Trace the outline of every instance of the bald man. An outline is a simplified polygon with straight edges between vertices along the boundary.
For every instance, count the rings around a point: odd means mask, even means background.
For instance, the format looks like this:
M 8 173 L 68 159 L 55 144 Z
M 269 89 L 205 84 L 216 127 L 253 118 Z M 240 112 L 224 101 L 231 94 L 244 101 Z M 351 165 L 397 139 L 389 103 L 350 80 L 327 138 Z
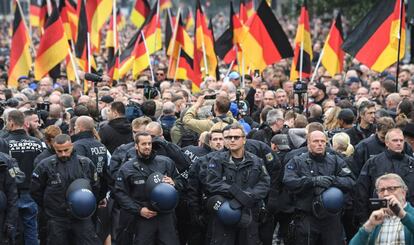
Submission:
M 324 210 L 318 212 L 318 206 L 314 204 L 318 199 L 316 198 L 329 188 L 334 187 L 338 188 L 344 193 L 350 190 L 355 183 L 350 170 L 344 161 L 339 156 L 326 153 L 327 137 L 322 131 L 313 131 L 307 136 L 308 148 L 308 152 L 302 154 L 291 159 L 285 167 L 285 172 L 283 182 L 288 190 L 294 195 L 295 214 L 300 218 L 295 220 L 295 231 L 293 244 L 302 245 L 314 245 L 318 244 L 325 245 L 343 245 L 343 237 L 341 219 L 341 210 L 335 213 L 328 213 Z
M 91 117 L 87 116 L 81 116 L 76 119 L 75 126 L 75 135 L 72 136 L 72 140 L 74 143 L 74 152 L 79 155 L 87 157 L 93 162 L 96 168 L 101 181 L 101 190 L 99 200 L 101 200 L 105 197 L 107 189 L 104 180 L 103 176 L 106 170 L 108 163 L 108 156 L 110 155 L 106 147 L 99 141 L 99 137 L 95 129 L 94 121 Z

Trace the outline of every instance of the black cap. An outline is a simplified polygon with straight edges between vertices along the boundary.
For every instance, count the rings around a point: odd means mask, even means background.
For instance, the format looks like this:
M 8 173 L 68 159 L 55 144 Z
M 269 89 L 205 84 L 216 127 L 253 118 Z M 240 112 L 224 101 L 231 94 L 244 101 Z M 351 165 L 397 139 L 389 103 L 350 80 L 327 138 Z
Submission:
M 272 137 L 271 142 L 272 143 L 276 145 L 277 145 L 280 150 L 290 150 L 289 139 L 288 140 L 288 135 L 284 134 L 277 134 Z
M 407 123 L 403 129 L 403 133 L 405 137 L 406 136 L 414 138 L 414 123 Z
M 111 96 L 107 95 L 103 96 L 102 96 L 100 100 L 100 101 L 110 104 L 108 103 L 112 103 L 114 100 Z

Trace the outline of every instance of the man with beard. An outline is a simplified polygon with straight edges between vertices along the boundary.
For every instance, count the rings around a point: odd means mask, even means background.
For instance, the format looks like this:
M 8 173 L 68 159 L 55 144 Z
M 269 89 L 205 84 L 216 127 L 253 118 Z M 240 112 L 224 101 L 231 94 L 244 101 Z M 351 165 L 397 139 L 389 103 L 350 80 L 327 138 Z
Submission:
M 135 135 L 135 141 L 136 157 L 125 163 L 119 170 L 115 185 L 115 190 L 114 194 L 116 200 L 120 205 L 122 209 L 128 212 L 136 217 L 136 225 L 135 238 L 133 242 L 134 245 L 154 244 L 156 240 L 159 244 L 174 245 L 178 245 L 178 240 L 175 229 L 174 221 L 174 215 L 173 211 L 164 213 L 156 212 L 152 206 L 150 201 L 144 190 L 147 179 L 153 172 L 159 172 L 164 175 L 162 182 L 175 186 L 174 178 L 178 175 L 173 161 L 166 157 L 155 154 L 152 149 L 152 139 L 151 135 L 145 132 L 141 132 Z
M 4 139 L 8 142 L 9 148 L 9 153 L 12 158 L 16 159 L 19 167 L 24 173 L 26 177 L 23 183 L 17 184 L 19 196 L 18 205 L 20 217 L 19 217 L 23 225 L 24 242 L 25 244 L 36 245 L 38 244 L 38 239 L 37 222 L 36 218 L 38 211 L 36 204 L 30 195 L 30 184 L 34 166 L 34 159 L 46 148 L 44 143 L 34 137 L 29 136 L 25 128 L 25 116 L 20 110 L 13 110 L 8 113 L 6 127 L 9 132 Z
M 37 138 L 41 140 L 43 139 L 43 136 L 39 129 L 41 125 L 41 123 L 38 115 L 36 111 L 34 110 L 28 110 L 24 112 L 25 120 L 25 129 L 29 135 Z
M 70 211 L 70 207 L 66 199 L 66 193 L 69 186 L 72 182 L 78 179 L 83 178 L 88 180 L 96 197 L 99 190 L 99 184 L 96 169 L 91 160 L 85 157 L 77 155 L 73 150 L 73 145 L 69 135 L 62 134 L 55 137 L 53 145 L 56 154 L 41 161 L 33 172 L 31 187 L 31 195 L 36 202 L 44 211 L 48 218 L 48 244 L 61 244 L 66 245 L 72 242 L 76 244 L 99 245 L 99 239 L 95 232 L 91 218 L 79 219 L 73 216 Z

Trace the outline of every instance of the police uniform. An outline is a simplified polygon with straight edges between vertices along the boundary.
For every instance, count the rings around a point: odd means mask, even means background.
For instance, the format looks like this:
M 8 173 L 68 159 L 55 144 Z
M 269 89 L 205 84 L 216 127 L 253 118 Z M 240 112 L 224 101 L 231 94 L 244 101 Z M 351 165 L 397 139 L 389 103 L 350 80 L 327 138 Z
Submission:
M 0 211 L 0 244 L 3 244 L 4 240 L 10 242 L 14 240 L 14 237 L 16 230 L 18 214 L 17 201 L 18 197 L 17 192 L 16 180 L 15 182 L 17 164 L 14 160 L 4 153 L 0 153 L 0 192 L 4 193 L 4 199 L 0 200 L 0 202 L 5 202 L 0 204 L 4 209 Z
M 73 144 L 74 149 L 77 154 L 89 158 L 95 165 L 100 181 L 101 181 L 100 186 L 100 192 L 96 199 L 101 200 L 106 196 L 106 192 L 108 191 L 107 183 L 105 177 L 105 173 L 107 170 L 108 161 L 108 157 L 109 153 L 105 145 L 96 140 L 92 132 L 93 131 L 85 131 L 74 135 Z
M 322 193 L 323 189 L 315 185 L 315 177 L 320 176 L 332 176 L 333 180 L 331 185 L 340 189 L 345 192 L 351 189 L 354 183 L 353 177 L 351 172 L 344 161 L 339 156 L 328 153 L 322 156 L 316 156 L 308 152 L 295 157 L 286 165 L 283 183 L 288 190 L 293 193 L 295 208 L 294 230 L 290 231 L 292 236 L 294 236 L 294 244 L 301 245 L 324 244 L 329 245 L 343 245 L 342 227 L 339 214 L 332 214 L 325 217 L 317 217 L 313 212 L 313 203 L 316 197 Z
M 149 199 L 145 189 L 147 178 L 154 172 L 158 172 L 174 179 L 177 177 L 177 172 L 173 162 L 170 158 L 153 154 L 148 158 L 142 158 L 138 155 L 134 158 L 122 165 L 118 173 L 115 185 L 115 190 L 114 195 L 116 200 L 122 209 L 134 216 L 136 221 L 135 238 L 133 244 L 138 245 L 142 244 L 144 245 L 157 243 L 169 245 L 178 245 L 178 240 L 176 234 L 174 222 L 174 216 L 172 212 L 166 213 L 158 213 L 155 217 L 148 219 L 141 216 L 140 212 L 143 206 L 153 210 Z
M 270 184 L 270 178 L 262 160 L 253 154 L 245 151 L 243 159 L 239 162 L 235 162 L 229 151 L 219 152 L 205 162 L 206 170 L 206 176 L 201 179 L 202 183 L 202 187 L 205 191 L 208 199 L 216 195 L 221 195 L 239 203 L 244 214 L 247 214 L 246 221 L 249 217 L 251 222 L 246 222 L 237 227 L 230 227 L 222 224 L 218 217 L 212 214 L 209 220 L 208 231 L 207 233 L 209 244 L 221 244 L 225 245 L 238 244 L 260 244 L 259 233 L 259 212 L 260 206 L 268 193 Z
M 74 217 L 71 213 L 66 198 L 66 192 L 70 184 L 75 180 L 80 178 L 84 178 L 89 180 L 92 187 L 92 191 L 96 197 L 99 192 L 99 181 L 95 166 L 90 159 L 73 153 L 68 161 L 62 162 L 54 155 L 41 161 L 33 172 L 31 188 L 31 195 L 38 205 L 43 208 L 48 218 L 48 245 L 57 244 L 62 245 L 74 243 L 75 244 L 99 244 L 99 239 L 95 232 L 91 218 L 81 220 Z
M 414 158 L 406 154 L 393 152 L 389 150 L 385 150 L 385 151 L 369 159 L 362 169 L 360 175 L 357 180 L 355 191 L 356 192 L 355 205 L 356 214 L 360 222 L 365 222 L 369 217 L 370 213 L 369 202 L 369 198 L 376 196 L 375 187 L 375 182 L 377 178 L 387 173 L 394 173 L 399 175 L 408 186 L 407 201 L 413 204 L 414 202 Z

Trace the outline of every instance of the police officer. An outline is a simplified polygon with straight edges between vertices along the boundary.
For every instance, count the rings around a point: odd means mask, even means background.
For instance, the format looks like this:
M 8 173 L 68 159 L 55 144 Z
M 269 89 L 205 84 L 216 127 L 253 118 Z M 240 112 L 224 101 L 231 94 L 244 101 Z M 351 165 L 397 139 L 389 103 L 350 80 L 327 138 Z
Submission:
M 35 202 L 30 195 L 30 184 L 34 166 L 34 159 L 46 148 L 44 143 L 34 137 L 29 136 L 25 126 L 25 116 L 20 110 L 13 110 L 8 113 L 6 127 L 9 132 L 5 138 L 9 145 L 9 153 L 17 162 L 19 167 L 24 173 L 26 177 L 23 183 L 18 184 L 18 190 L 19 198 L 18 202 L 19 212 L 19 217 L 23 225 L 24 244 L 35 245 L 39 244 L 38 239 L 37 217 L 38 210 Z
M 395 173 L 402 177 L 405 183 L 409 186 L 414 186 L 414 158 L 404 153 L 404 138 L 403 133 L 400 128 L 395 128 L 389 130 L 385 136 L 385 144 L 387 148 L 385 151 L 369 159 L 362 169 L 356 185 L 356 191 L 355 206 L 356 214 L 360 222 L 365 222 L 368 218 L 371 212 L 369 205 L 369 200 L 375 193 L 375 182 L 377 177 L 387 173 Z M 414 204 L 414 193 L 412 188 L 408 190 L 407 197 L 407 201 Z
M 209 144 L 210 142 L 210 133 L 206 131 L 200 134 L 198 142 L 198 145 L 190 145 L 182 148 L 181 151 L 190 158 L 190 159 L 192 163 L 196 162 L 198 158 L 203 156 L 211 152 L 212 150 Z
M 386 148 L 384 141 L 385 141 L 385 136 L 388 131 L 396 126 L 392 118 L 388 117 L 381 117 L 376 122 L 376 133 L 358 143 L 355 148 L 354 157 L 354 161 L 351 162 L 349 167 L 353 172 L 355 176 L 359 176 L 360 172 L 362 168 L 369 158 L 373 156 L 383 152 Z M 404 152 L 407 154 L 412 156 L 412 149 L 406 142 L 404 145 Z
M 156 155 L 152 149 L 152 140 L 151 135 L 145 132 L 141 132 L 135 135 L 135 141 L 136 157 L 127 162 L 120 168 L 115 185 L 115 190 L 114 194 L 117 201 L 123 210 L 128 212 L 136 217 L 136 221 L 135 238 L 133 242 L 134 245 L 145 244 L 154 244 L 156 240 L 160 244 L 170 244 L 174 245 L 178 244 L 178 239 L 176 235 L 174 223 L 174 216 L 172 212 L 162 213 L 156 212 L 151 205 L 148 197 L 145 192 L 145 185 L 148 177 L 155 172 L 159 172 L 164 175 L 163 182 L 170 184 L 174 186 L 174 179 L 177 175 L 176 169 L 172 160 L 164 156 Z
M 18 197 L 17 192 L 17 188 L 15 178 L 15 169 L 17 166 L 17 162 L 9 156 L 3 153 L 0 153 L 0 230 L 0 244 L 14 244 L 17 222 L 18 214 L 17 201 Z
M 69 135 L 63 134 L 56 136 L 53 144 L 56 154 L 41 161 L 34 171 L 31 186 L 31 195 L 38 205 L 43 208 L 45 213 L 48 217 L 48 244 L 99 244 L 99 239 L 96 234 L 91 218 L 79 219 L 72 214 L 66 199 L 66 192 L 70 184 L 77 179 L 84 178 L 88 180 L 96 197 L 99 190 L 99 181 L 95 166 L 90 159 L 76 154 L 73 150 L 73 144 Z
M 203 164 L 207 169 L 205 178 L 201 179 L 202 187 L 205 191 L 208 199 L 218 195 L 228 198 L 234 208 L 241 210 L 244 218 L 235 226 L 228 226 L 224 225 L 217 215 L 213 214 L 209 217 L 208 234 L 208 241 L 212 244 L 256 244 L 259 240 L 259 221 L 258 217 L 260 206 L 269 191 L 270 179 L 262 160 L 256 156 L 248 152 L 245 148 L 246 139 L 243 127 L 236 123 L 231 125 L 228 133 L 224 136 L 225 144 L 230 150 L 216 153 Z
M 72 136 L 74 148 L 76 154 L 89 158 L 95 165 L 100 181 L 100 193 L 98 199 L 106 202 L 105 196 L 108 189 L 107 188 L 105 178 L 105 174 L 108 163 L 108 157 L 109 153 L 105 146 L 100 142 L 96 138 L 97 134 L 94 127 L 94 122 L 92 118 L 88 116 L 81 116 L 76 119 L 75 126 L 75 135 Z
M 354 183 L 351 172 L 344 161 L 340 157 L 326 153 L 327 136 L 322 131 L 314 131 L 308 135 L 308 152 L 295 157 L 289 161 L 285 168 L 285 172 L 283 182 L 288 190 L 294 193 L 295 202 L 295 231 L 290 231 L 294 234 L 293 244 L 301 245 L 306 244 L 310 245 L 315 244 L 343 244 L 342 228 L 340 218 L 340 214 L 330 214 L 325 217 L 319 217 L 313 210 L 313 202 L 324 190 L 330 187 L 336 187 L 344 191 L 350 190 Z

